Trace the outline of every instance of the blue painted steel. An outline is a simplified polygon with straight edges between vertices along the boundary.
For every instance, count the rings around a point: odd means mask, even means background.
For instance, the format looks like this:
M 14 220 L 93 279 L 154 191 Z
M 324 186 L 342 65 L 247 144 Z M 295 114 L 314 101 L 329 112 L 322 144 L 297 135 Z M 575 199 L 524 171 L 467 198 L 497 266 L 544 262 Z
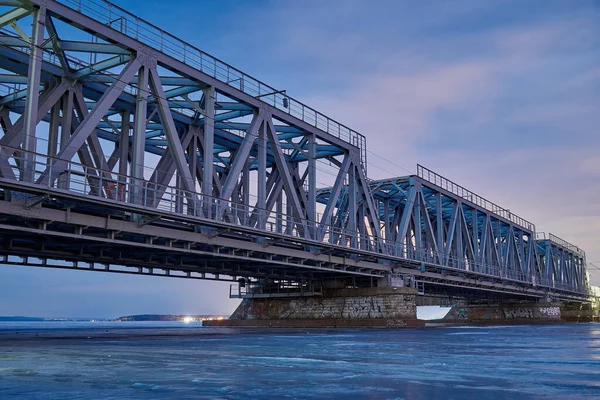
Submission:
M 62 38 L 62 28 L 44 40 L 41 48 L 40 105 L 36 121 L 25 121 L 30 125 L 42 122 L 48 127 L 47 140 L 37 156 L 6 145 L 17 141 L 23 122 L 11 117 L 24 112 L 28 85 L 29 43 L 6 26 L 0 32 L 0 104 L 10 111 L 0 109 L 3 135 L 0 139 L 0 189 L 10 193 L 35 189 L 15 186 L 23 156 L 37 159 L 36 176 L 48 199 L 67 195 L 95 215 L 116 206 L 119 216 L 131 202 L 146 208 L 125 211 L 137 223 L 143 215 L 151 221 L 166 206 L 169 214 L 194 226 L 193 231 L 227 231 L 233 236 L 250 238 L 255 248 L 244 250 L 247 258 L 267 248 L 267 238 L 303 255 L 275 255 L 282 266 L 297 260 L 314 274 L 328 268 L 336 273 L 370 277 L 394 273 L 413 274 L 433 285 L 457 286 L 513 293 L 520 290 L 539 297 L 546 294 L 582 297 L 588 289 L 584 252 L 555 236 L 537 238 L 534 224 L 419 165 L 416 175 L 373 181 L 366 177 L 366 144 L 365 137 L 276 89 L 224 63 L 114 5 L 100 0 L 35 0 L 18 3 L 31 11 L 32 4 L 45 10 L 49 18 L 93 34 L 91 42 Z M 328 164 L 335 172 L 332 187 L 317 189 L 316 159 Z M 151 166 L 131 162 L 131 154 L 160 156 L 159 164 Z M 126 63 L 135 63 L 136 73 L 117 81 Z M 211 244 L 213 258 L 219 256 L 225 240 Z M 130 174 L 141 166 L 151 169 L 151 177 Z M 65 89 L 52 103 L 45 100 L 56 87 Z M 247 269 L 244 276 L 259 275 L 262 263 Z M 46 166 L 68 164 L 53 177 Z M 319 258 L 324 253 L 340 259 L 338 264 Z M 64 150 L 64 143 L 82 143 L 81 148 Z M 56 159 L 61 153 L 78 154 L 76 159 Z M 273 261 L 273 253 L 260 262 Z M 26 31 L 27 18 L 19 22 Z M 150 74 L 150 85 L 141 82 Z M 106 98 L 116 99 L 107 105 Z

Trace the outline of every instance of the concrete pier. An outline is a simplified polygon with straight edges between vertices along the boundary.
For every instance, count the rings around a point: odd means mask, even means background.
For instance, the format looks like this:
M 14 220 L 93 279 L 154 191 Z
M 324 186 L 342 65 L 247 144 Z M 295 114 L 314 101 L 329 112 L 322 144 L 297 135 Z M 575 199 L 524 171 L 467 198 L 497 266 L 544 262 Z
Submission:
M 592 303 L 566 302 L 561 303 L 561 318 L 568 322 L 598 322 L 598 310 L 594 310 L 594 304 Z
M 416 319 L 416 302 L 417 290 L 413 288 L 401 288 L 377 287 L 379 288 L 326 289 L 321 296 L 303 297 L 245 298 L 228 320 L 216 321 L 209 321 L 208 326 L 237 326 L 276 327 L 405 327 L 424 326 L 423 322 Z
M 442 321 L 446 323 L 453 323 L 464 324 L 468 323 L 479 324 L 484 324 L 541 323 L 561 322 L 561 303 L 497 303 L 499 304 L 476 305 L 462 305 L 454 306 Z

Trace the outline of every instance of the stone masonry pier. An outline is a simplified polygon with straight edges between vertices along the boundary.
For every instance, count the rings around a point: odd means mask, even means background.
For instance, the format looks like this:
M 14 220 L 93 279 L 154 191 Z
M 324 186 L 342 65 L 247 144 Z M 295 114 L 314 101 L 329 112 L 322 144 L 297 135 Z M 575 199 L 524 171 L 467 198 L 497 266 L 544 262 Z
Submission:
M 562 322 L 561 313 L 561 303 L 497 303 L 499 304 L 479 305 L 458 305 L 453 307 L 442 321 L 446 323 L 469 324 L 514 324 L 523 323 L 527 324 L 536 323 L 543 323 Z
M 324 290 L 322 296 L 304 297 L 245 298 L 228 320 L 218 321 L 210 321 L 209 326 L 246 326 L 269 327 L 391 327 L 424 326 L 423 322 L 417 321 L 416 312 L 416 302 L 417 290 L 412 288 L 372 288 L 332 289 Z

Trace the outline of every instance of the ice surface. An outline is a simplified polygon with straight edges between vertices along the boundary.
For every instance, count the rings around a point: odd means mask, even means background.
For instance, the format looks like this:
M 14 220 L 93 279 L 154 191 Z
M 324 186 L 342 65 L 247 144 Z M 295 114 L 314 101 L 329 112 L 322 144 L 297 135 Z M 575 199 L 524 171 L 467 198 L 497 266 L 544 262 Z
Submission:
M 122 322 L 120 327 L 104 325 L 98 330 L 84 324 L 63 329 L 40 330 L 39 326 L 19 326 L 20 333 L 16 334 L 13 326 L 0 325 L 0 398 L 15 399 L 144 399 L 149 398 L 172 399 L 327 399 L 331 398 L 404 399 L 537 399 L 600 398 L 600 324 L 574 324 L 535 326 L 406 329 L 400 330 L 370 330 L 256 331 L 250 334 L 246 331 L 170 325 L 124 329 Z M 162 336 L 147 335 L 149 331 L 170 333 Z

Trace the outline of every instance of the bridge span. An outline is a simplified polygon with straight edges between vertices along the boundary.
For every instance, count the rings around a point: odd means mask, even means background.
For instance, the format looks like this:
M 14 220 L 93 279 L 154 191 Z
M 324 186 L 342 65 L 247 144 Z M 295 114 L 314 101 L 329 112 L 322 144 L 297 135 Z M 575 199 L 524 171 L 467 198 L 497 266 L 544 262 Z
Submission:
M 421 293 L 585 301 L 589 293 L 584 251 L 556 236 L 538 233 L 534 224 L 420 165 L 414 175 L 378 180 L 368 179 L 366 137 L 293 98 L 289 94 L 252 77 L 109 2 L 98 0 L 0 0 L 0 263 L 230 281 L 249 285 L 268 284 L 316 293 L 324 282 L 337 282 L 345 287 L 366 288 L 398 282 L 416 287 Z

